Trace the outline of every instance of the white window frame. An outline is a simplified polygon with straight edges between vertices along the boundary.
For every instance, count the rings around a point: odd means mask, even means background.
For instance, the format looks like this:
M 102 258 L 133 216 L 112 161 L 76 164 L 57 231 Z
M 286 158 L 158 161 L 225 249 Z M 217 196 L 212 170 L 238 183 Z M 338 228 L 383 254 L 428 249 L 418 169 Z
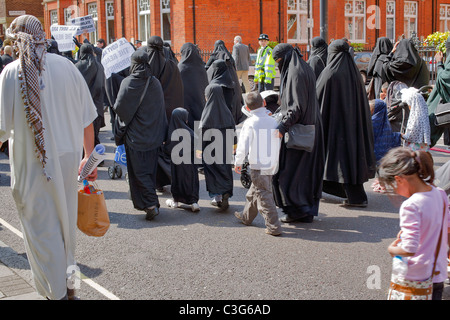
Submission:
M 392 25 L 393 37 L 394 38 L 390 39 L 394 44 L 396 41 L 395 37 L 396 35 L 396 30 L 395 26 L 396 20 L 395 16 L 396 10 L 396 2 L 391 0 L 388 0 L 386 3 L 386 36 L 388 36 L 387 33 L 388 28 L 387 23 L 388 25 L 388 20 L 392 20 Z
M 141 40 L 142 41 L 142 45 L 146 45 L 147 44 L 147 40 L 150 38 L 151 34 L 151 17 L 150 0 L 137 0 L 137 4 L 138 22 L 138 35 L 137 39 Z M 141 30 L 141 18 L 145 19 L 145 30 Z M 141 9 L 141 3 L 143 2 L 147 2 L 147 7 L 142 10 Z M 144 33 L 144 37 L 140 36 Z M 148 25 L 148 30 L 147 28 Z
M 91 15 L 95 25 L 96 31 L 94 32 L 89 33 L 89 38 L 91 43 L 96 43 L 98 39 L 98 7 L 96 2 L 90 2 L 92 3 L 88 3 L 87 6 L 88 14 Z
M 50 17 L 50 24 L 52 25 L 56 24 L 57 26 L 58 22 L 58 11 L 56 10 L 51 10 L 49 11 Z
M 404 33 L 407 38 L 411 38 L 413 31 L 417 36 L 418 20 L 418 1 L 404 1 L 404 22 L 405 20 L 404 27 Z M 412 31 L 410 28 L 411 24 L 409 21 L 414 18 L 415 20 L 414 28 Z M 415 12 L 414 10 L 415 7 Z
M 163 15 L 165 14 L 169 14 L 169 16 L 171 11 L 170 8 L 170 0 L 160 0 L 160 9 L 161 15 L 160 13 L 161 22 L 160 20 L 161 28 L 161 37 L 163 40 L 163 41 L 168 43 L 171 44 L 171 39 L 165 39 L 164 36 L 164 32 Z M 164 7 L 165 5 L 165 9 Z M 170 29 L 170 26 L 169 27 Z
M 287 43 L 295 43 L 308 44 L 308 38 L 312 39 L 312 28 L 308 27 L 307 20 L 305 24 L 307 29 L 307 34 L 306 38 L 302 36 L 302 32 L 301 28 L 302 24 L 301 17 L 308 19 L 308 11 L 307 7 L 309 1 L 309 17 L 313 17 L 312 10 L 313 5 L 312 0 L 288 0 L 287 9 L 287 13 L 288 17 L 295 14 L 297 23 L 297 31 L 296 29 L 297 38 L 288 38 Z M 287 30 L 290 29 L 289 25 L 292 24 L 288 19 L 287 24 Z M 295 5 L 295 9 L 290 9 L 290 5 Z M 303 7 L 301 6 L 303 2 Z M 304 7 L 306 3 L 306 8 Z M 287 31 L 287 36 L 289 34 Z M 309 38 L 308 36 L 309 33 Z
M 350 18 L 352 22 L 351 27 L 358 25 L 355 23 L 357 18 L 363 18 L 363 36 L 361 39 L 357 39 L 355 30 L 349 30 L 350 26 L 346 23 L 345 27 L 346 29 L 345 34 L 349 41 L 353 43 L 365 43 L 366 35 L 366 20 L 367 4 L 365 0 L 346 0 L 344 6 L 345 17 L 344 21 L 347 21 L 347 18 Z M 363 12 L 360 11 L 355 13 L 356 4 L 363 3 L 364 5 Z
M 441 28 L 441 22 L 444 22 L 445 28 L 444 26 L 444 30 L 440 30 L 438 31 L 445 32 L 450 30 L 450 4 L 440 4 L 440 24 L 439 28 Z
M 106 22 L 105 20 L 106 26 L 106 45 L 107 45 L 112 42 L 110 38 L 109 31 L 109 22 L 112 21 L 114 25 L 114 17 L 115 19 L 114 10 L 114 1 L 112 0 L 108 0 L 110 1 L 105 1 L 105 14 Z M 107 10 L 110 8 L 112 8 L 112 14 Z

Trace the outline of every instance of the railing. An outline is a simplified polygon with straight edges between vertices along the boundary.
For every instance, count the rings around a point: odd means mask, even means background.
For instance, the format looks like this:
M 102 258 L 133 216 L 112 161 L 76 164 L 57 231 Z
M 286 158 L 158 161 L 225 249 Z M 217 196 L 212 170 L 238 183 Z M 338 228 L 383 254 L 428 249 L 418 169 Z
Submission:
M 421 40 L 413 33 L 411 39 L 414 45 L 418 51 L 420 56 L 427 64 L 428 69 L 430 73 L 430 83 L 431 85 L 435 84 L 437 75 L 437 64 L 435 59 L 436 49 L 434 46 L 424 46 L 423 43 L 423 39 Z

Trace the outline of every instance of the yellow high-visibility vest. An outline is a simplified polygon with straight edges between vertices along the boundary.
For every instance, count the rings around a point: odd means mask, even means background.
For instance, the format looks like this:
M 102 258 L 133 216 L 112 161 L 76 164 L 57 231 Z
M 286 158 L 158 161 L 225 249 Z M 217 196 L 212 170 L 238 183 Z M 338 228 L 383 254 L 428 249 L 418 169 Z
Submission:
M 276 74 L 276 69 L 275 62 L 272 56 L 272 48 L 268 46 L 264 48 L 260 47 L 257 52 L 257 56 L 255 64 L 255 68 L 254 79 L 255 82 L 262 82 L 264 79 L 264 82 L 269 83 L 275 78 Z

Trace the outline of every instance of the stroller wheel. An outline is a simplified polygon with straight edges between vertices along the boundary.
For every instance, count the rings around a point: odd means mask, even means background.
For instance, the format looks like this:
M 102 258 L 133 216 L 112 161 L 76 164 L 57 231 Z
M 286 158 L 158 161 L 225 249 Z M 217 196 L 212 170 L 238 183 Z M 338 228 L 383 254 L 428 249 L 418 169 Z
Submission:
M 108 174 L 111 179 L 115 179 L 116 175 L 115 170 L 115 168 L 111 166 L 109 167 L 108 168 Z
M 240 178 L 241 184 L 242 184 L 244 188 L 249 189 L 252 183 L 251 178 L 249 174 L 245 172 L 241 172 L 241 176 Z
M 122 169 L 120 165 L 116 165 L 114 168 L 116 177 L 119 178 L 121 178 L 122 174 Z

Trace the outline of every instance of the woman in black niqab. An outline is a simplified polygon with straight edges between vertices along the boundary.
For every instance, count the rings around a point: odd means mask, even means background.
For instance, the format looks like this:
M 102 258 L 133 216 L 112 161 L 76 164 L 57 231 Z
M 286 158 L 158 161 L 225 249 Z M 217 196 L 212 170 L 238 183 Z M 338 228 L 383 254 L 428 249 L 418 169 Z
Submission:
M 159 202 L 156 193 L 156 180 L 159 151 L 166 137 L 167 127 L 167 120 L 165 112 L 163 91 L 160 82 L 152 76 L 148 64 L 148 54 L 142 50 L 136 50 L 131 57 L 130 75 L 121 82 L 120 89 L 113 109 L 123 126 L 119 132 L 124 135 L 120 137 L 116 136 L 116 140 L 123 140 L 125 145 L 130 192 L 134 207 L 139 210 L 145 210 L 148 219 L 152 219 L 159 211 Z M 140 103 L 143 94 L 142 102 Z
M 225 60 L 219 59 L 213 62 L 207 71 L 207 75 L 209 84 L 219 84 L 222 88 L 225 101 L 231 113 L 236 124 L 240 123 L 245 116 L 243 115 L 241 110 L 242 104 L 237 100 L 241 101 L 241 98 L 237 98 L 237 93 L 242 98 L 241 90 L 236 88 L 236 83 L 239 84 L 239 82 L 235 82 L 234 80 L 233 72 L 227 64 Z M 235 71 L 234 75 L 236 75 Z
M 285 215 L 281 218 L 281 222 L 312 222 L 314 217 L 318 215 L 319 205 L 322 192 L 322 184 L 324 164 L 324 154 L 321 118 L 315 88 L 316 82 L 315 75 L 311 67 L 303 59 L 298 49 L 289 44 L 279 44 L 273 49 L 272 56 L 277 61 L 281 73 L 280 96 L 280 110 L 282 117 L 278 129 L 283 137 L 280 151 L 278 172 L 273 176 L 273 188 L 276 205 L 282 209 Z M 313 150 L 309 152 L 287 148 L 284 139 L 285 134 L 294 124 L 315 125 L 315 141 Z
M 323 124 L 325 151 L 325 167 L 323 187 L 323 192 L 347 199 L 344 205 L 367 206 L 367 196 L 364 189 L 363 183 L 374 177 L 376 168 L 376 164 L 374 152 L 374 140 L 370 109 L 364 85 L 358 69 L 349 51 L 349 46 L 344 40 L 335 40 L 328 48 L 327 66 L 320 75 L 316 87 Z
M 185 43 L 181 48 L 181 58 L 178 67 L 183 82 L 184 104 L 185 109 L 188 110 L 189 116 L 189 126 L 194 129 L 194 121 L 199 121 L 206 101 L 205 98 L 205 89 L 208 84 L 208 77 L 205 68 L 205 64 L 201 57 L 197 46 L 191 43 Z
M 242 91 L 236 71 L 236 67 L 235 62 L 231 54 L 226 47 L 224 42 L 221 40 L 217 40 L 214 46 L 214 50 L 205 66 L 208 71 L 212 68 L 211 67 L 215 66 L 217 60 L 221 60 L 225 61 L 225 64 L 229 71 L 229 75 L 231 78 L 231 84 L 234 91 L 232 101 L 228 93 L 224 93 L 226 101 L 231 103 L 231 108 L 235 123 L 238 124 L 245 120 L 246 116 L 242 113 L 241 108 L 244 103 L 242 95 Z M 208 72 L 208 75 L 210 83 L 212 78 Z M 227 79 L 227 86 L 230 85 Z
M 224 209 L 228 208 L 228 198 L 232 197 L 233 193 L 233 183 L 232 162 L 233 146 L 236 144 L 235 125 L 232 115 L 225 102 L 222 89 L 218 84 L 210 84 L 205 88 L 206 104 L 202 114 L 199 127 L 202 135 L 202 152 L 204 172 L 205 176 L 206 188 L 211 198 L 213 198 L 212 204 Z
M 91 96 L 96 107 L 98 116 L 94 121 L 95 146 L 100 143 L 99 132 L 101 127 L 105 126 L 104 119 L 104 110 L 105 78 L 104 69 L 101 63 L 98 62 L 94 55 L 94 47 L 90 44 L 85 43 L 80 48 L 79 53 L 80 53 L 78 62 L 75 65 L 83 76 L 88 86 Z
M 164 44 L 162 38 L 158 36 L 151 36 L 148 41 L 146 50 L 149 56 L 149 63 L 151 72 L 160 82 L 163 89 L 167 121 L 170 121 L 170 118 L 174 109 L 180 107 L 184 107 L 184 93 L 183 84 L 179 70 L 176 64 L 171 60 L 165 58 L 164 51 Z M 163 190 L 164 186 L 171 184 L 171 178 L 170 159 L 161 147 L 160 156 L 158 162 L 157 187 L 159 191 Z
M 195 152 L 194 148 L 195 142 L 194 132 L 188 124 L 189 115 L 187 110 L 183 108 L 176 108 L 173 112 L 170 120 L 168 132 L 168 141 L 165 145 L 165 149 L 166 153 L 171 154 L 171 173 L 172 179 L 171 188 L 172 200 L 171 204 L 176 203 L 190 205 L 197 204 L 199 197 L 199 180 L 197 168 L 194 161 L 195 156 Z M 172 136 L 175 131 L 181 132 L 181 141 L 177 139 L 178 135 Z
M 173 110 L 178 107 L 184 107 L 183 88 L 183 84 L 180 73 L 176 63 L 173 60 L 165 58 L 164 49 L 164 44 L 162 38 L 158 36 L 151 36 L 147 43 L 147 51 L 149 58 L 150 69 L 152 73 L 161 83 L 164 93 L 167 118 L 169 121 Z
M 384 58 L 383 67 L 388 83 L 396 80 L 404 83 L 409 87 L 413 87 L 418 89 L 429 84 L 430 75 L 426 62 L 420 57 L 418 52 L 414 45 L 410 39 L 403 39 L 396 43 L 396 44 L 391 52 Z
M 307 62 L 311 67 L 315 74 L 317 80 L 320 74 L 326 66 L 327 57 L 328 53 L 328 46 L 326 41 L 321 37 L 319 36 L 312 39 L 311 44 L 312 49 L 311 50 L 311 54 Z
M 383 62 L 391 52 L 393 48 L 392 42 L 389 38 L 385 37 L 377 38 L 377 43 L 375 48 L 370 59 L 367 71 L 368 76 L 374 79 L 375 96 L 376 100 L 380 98 L 381 88 L 383 83 L 387 82 L 387 78 L 384 71 L 383 66 Z

